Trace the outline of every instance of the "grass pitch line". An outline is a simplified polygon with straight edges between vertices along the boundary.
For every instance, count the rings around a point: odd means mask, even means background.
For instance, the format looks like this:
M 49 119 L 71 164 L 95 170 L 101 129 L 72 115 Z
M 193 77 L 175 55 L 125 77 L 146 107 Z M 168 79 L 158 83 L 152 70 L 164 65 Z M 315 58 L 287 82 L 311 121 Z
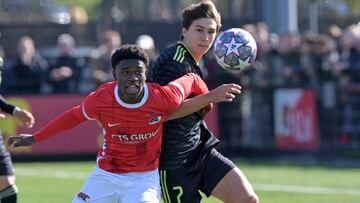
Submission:
M 74 179 L 85 179 L 88 177 L 89 173 L 82 172 L 78 172 L 72 171 L 73 172 L 67 171 L 51 170 L 35 169 L 31 169 L 16 167 L 15 170 L 15 176 L 22 176 L 41 177 L 52 178 L 67 179 L 65 178 Z
M 279 192 L 300 193 L 324 194 L 330 194 L 349 195 L 353 195 L 360 196 L 360 190 L 354 189 L 335 188 L 329 187 L 306 186 L 287 185 L 281 184 L 272 184 L 258 183 L 254 183 L 253 185 L 255 190 L 272 191 Z
M 354 189 L 349 189 L 328 187 L 306 186 L 293 185 L 279 184 L 255 183 L 253 185 L 255 190 L 264 191 L 282 192 L 297 193 L 327 194 L 351 195 L 360 196 L 360 190 Z M 33 169 L 21 167 L 16 167 L 15 176 L 23 176 L 42 177 L 46 178 L 69 179 L 81 179 L 83 180 L 87 178 L 90 172 L 63 171 L 55 170 Z

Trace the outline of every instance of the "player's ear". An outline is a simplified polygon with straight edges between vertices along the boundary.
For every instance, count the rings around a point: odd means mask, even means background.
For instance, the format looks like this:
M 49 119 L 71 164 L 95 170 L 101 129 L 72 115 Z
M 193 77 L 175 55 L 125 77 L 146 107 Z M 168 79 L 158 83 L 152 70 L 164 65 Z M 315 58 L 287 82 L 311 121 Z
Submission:
M 185 29 L 187 28 L 182 28 L 182 32 L 181 37 L 183 41 L 187 30 Z
M 116 73 L 116 72 L 113 68 L 112 72 L 114 79 L 117 80 Z

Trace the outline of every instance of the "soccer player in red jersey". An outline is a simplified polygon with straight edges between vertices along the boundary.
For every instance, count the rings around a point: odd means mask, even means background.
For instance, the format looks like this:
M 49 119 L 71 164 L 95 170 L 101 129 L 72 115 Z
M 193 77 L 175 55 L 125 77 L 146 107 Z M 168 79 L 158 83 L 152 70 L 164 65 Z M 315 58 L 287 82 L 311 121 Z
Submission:
M 113 54 L 111 59 L 115 81 L 104 84 L 87 96 L 83 103 L 67 111 L 52 121 L 39 131 L 31 135 L 21 134 L 10 138 L 8 144 L 13 147 L 22 146 L 28 146 L 71 128 L 87 120 L 97 120 L 102 124 L 104 135 L 104 143 L 97 156 L 96 166 L 72 202 L 82 202 L 86 201 L 97 202 L 148 202 L 155 203 L 160 202 L 160 186 L 158 168 L 161 146 L 163 122 L 168 119 L 178 118 L 207 106 L 212 102 L 232 101 L 236 94 L 240 93 L 241 87 L 235 84 L 225 84 L 209 92 L 204 82 L 195 74 L 188 74 L 170 83 L 166 86 L 145 82 L 145 74 L 148 64 L 148 58 L 143 50 L 133 45 L 124 45 Z M 183 102 L 190 94 L 201 95 Z

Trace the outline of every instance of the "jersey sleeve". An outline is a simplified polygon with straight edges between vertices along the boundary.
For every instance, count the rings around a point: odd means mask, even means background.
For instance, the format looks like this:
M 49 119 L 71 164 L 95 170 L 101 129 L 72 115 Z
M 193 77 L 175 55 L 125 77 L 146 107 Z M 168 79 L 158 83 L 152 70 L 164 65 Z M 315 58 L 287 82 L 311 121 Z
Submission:
M 9 114 L 13 114 L 14 112 L 15 106 L 10 104 L 0 95 L 0 107 L 1 111 L 5 112 Z
M 34 134 L 35 142 L 39 142 L 57 134 L 65 131 L 70 129 L 87 120 L 95 120 L 98 116 L 97 109 L 97 104 L 96 100 L 98 92 L 94 91 L 88 95 L 85 99 L 82 104 L 70 109 L 53 120 L 48 123 L 44 128 Z
M 190 94 L 197 95 L 203 94 L 208 92 L 208 89 L 204 81 L 197 75 L 193 73 L 190 73 L 183 76 L 182 77 L 171 82 L 166 86 L 163 86 L 164 91 L 166 95 L 167 101 L 166 99 L 164 105 L 166 108 L 168 113 L 173 112 L 180 105 L 182 101 L 190 95 Z
M 205 83 L 200 77 L 200 76 L 194 73 L 189 73 L 169 83 L 169 85 L 174 85 L 178 87 L 182 87 L 183 89 L 183 93 L 184 99 L 189 97 L 191 94 L 196 96 L 199 95 L 209 92 L 209 91 L 206 84 Z
M 97 98 L 98 94 L 95 90 L 95 92 L 90 93 L 85 99 L 83 102 L 82 107 L 82 113 L 84 114 L 85 118 L 89 120 L 93 120 L 97 119 L 98 115 L 99 115 L 97 105 Z
M 35 133 L 34 134 L 34 138 L 36 142 L 39 142 L 57 134 L 63 132 L 72 128 L 85 121 L 86 119 L 83 113 L 82 114 L 81 106 L 79 105 L 77 106 L 72 108 L 57 117 L 53 120 L 49 122 L 46 126 L 39 131 Z

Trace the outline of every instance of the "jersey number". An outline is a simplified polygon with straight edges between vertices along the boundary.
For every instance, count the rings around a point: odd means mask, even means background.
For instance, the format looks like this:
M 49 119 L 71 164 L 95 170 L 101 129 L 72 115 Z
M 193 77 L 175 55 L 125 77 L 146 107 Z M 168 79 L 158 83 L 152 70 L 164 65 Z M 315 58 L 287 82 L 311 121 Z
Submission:
M 177 196 L 177 203 L 181 203 L 181 197 L 183 194 L 183 190 L 181 186 L 180 186 L 173 187 L 173 190 L 179 190 L 179 194 Z
M 163 201 L 166 203 L 171 203 L 170 197 L 168 191 L 166 181 L 166 171 L 164 170 L 160 170 L 160 180 L 162 184 L 161 186 L 162 192 Z M 181 197 L 183 194 L 183 188 L 180 186 L 177 186 L 173 187 L 173 190 L 176 191 L 178 190 L 177 201 L 177 203 L 181 203 Z

